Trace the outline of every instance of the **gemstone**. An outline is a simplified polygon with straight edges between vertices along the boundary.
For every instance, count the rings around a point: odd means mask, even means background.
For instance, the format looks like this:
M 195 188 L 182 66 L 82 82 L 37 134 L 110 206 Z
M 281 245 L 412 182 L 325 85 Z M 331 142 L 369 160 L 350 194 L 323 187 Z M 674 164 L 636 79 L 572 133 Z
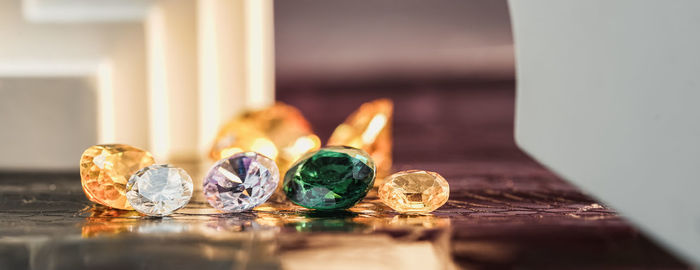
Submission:
M 418 170 L 409 170 L 395 173 L 387 177 L 385 184 L 379 190 L 379 198 L 388 206 L 400 213 L 426 213 L 434 211 L 446 203 L 449 197 L 449 184 L 442 176 L 434 172 Z
M 285 174 L 283 189 L 287 197 L 293 202 L 306 208 L 322 210 L 333 210 L 349 208 L 365 197 L 373 184 L 375 176 L 375 166 L 371 157 L 364 150 L 343 146 L 330 146 L 307 154 L 294 164 L 290 170 Z
M 192 196 L 193 188 L 193 183 L 191 178 L 184 169 L 171 166 L 172 165 L 152 165 L 144 168 L 132 175 L 127 184 L 126 191 L 126 196 L 129 203 L 136 211 L 149 216 L 166 216 L 183 207 L 189 202 Z
M 225 124 L 219 131 L 209 155 L 212 160 L 218 160 L 245 151 L 252 151 L 260 153 L 276 161 L 281 171 L 285 172 L 291 164 L 304 154 L 320 148 L 320 139 L 313 133 L 311 126 L 298 109 L 292 106 L 277 101 L 277 103 L 265 109 L 245 112 L 235 117 Z
M 228 212 L 237 212 L 249 210 L 265 202 L 276 190 L 279 180 L 279 171 L 274 161 L 262 155 L 255 152 L 243 152 L 223 159 L 217 162 L 209 171 L 204 180 L 204 194 L 208 202 L 215 208 L 221 211 Z
M 390 174 L 392 163 L 392 139 L 391 135 L 392 129 L 393 107 L 393 102 L 388 99 L 378 99 L 364 104 L 347 118 L 345 122 L 338 126 L 334 131 L 328 141 L 328 145 L 340 145 L 349 146 L 362 149 L 370 155 L 376 164 L 377 168 L 377 177 L 381 179 Z M 377 181 L 377 185 L 381 182 Z
M 80 171 L 82 188 L 87 197 L 90 201 L 110 207 L 119 209 L 132 210 L 125 196 L 127 183 L 132 174 L 136 172 L 140 169 L 153 164 L 154 160 L 151 154 L 146 151 L 132 146 L 121 144 L 108 144 L 106 145 L 97 145 L 89 147 L 82 155 L 80 162 Z

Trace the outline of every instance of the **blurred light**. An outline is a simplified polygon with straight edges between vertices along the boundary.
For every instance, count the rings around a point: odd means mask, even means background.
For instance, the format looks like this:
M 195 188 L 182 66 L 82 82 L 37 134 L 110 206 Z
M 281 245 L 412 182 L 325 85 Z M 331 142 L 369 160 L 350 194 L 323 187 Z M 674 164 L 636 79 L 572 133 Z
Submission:
M 97 81 L 98 117 L 98 130 L 97 134 L 98 138 L 98 143 L 114 143 L 116 130 L 115 123 L 114 91 L 113 86 L 113 68 L 112 63 L 108 58 L 99 63 L 97 70 Z
M 226 148 L 222 150 L 221 151 L 219 157 L 221 159 L 231 156 L 238 153 L 243 152 L 243 149 L 236 147 L 232 147 L 230 148 Z
M 367 129 L 362 133 L 361 137 L 364 144 L 369 144 L 375 141 L 375 140 L 378 135 L 383 129 L 387 122 L 387 117 L 383 114 L 379 114 L 374 116 L 368 125 Z
M 209 144 L 209 140 L 216 135 L 216 130 L 221 123 L 222 117 L 227 117 L 227 115 L 221 115 L 221 108 L 219 100 L 221 100 L 221 78 L 217 62 L 219 58 L 219 46 L 217 46 L 217 37 L 218 25 L 216 21 L 217 0 L 200 0 L 197 7 L 198 43 L 199 92 L 199 137 L 198 148 L 203 151 Z
M 311 134 L 311 135 L 300 137 L 296 140 L 292 146 L 284 148 L 284 155 L 290 160 L 294 160 L 298 159 L 302 155 L 312 150 L 316 149 L 320 147 L 320 139 L 315 135 Z
M 271 105 L 274 99 L 274 92 L 273 88 L 274 82 L 274 70 L 272 56 L 273 52 L 272 7 L 272 0 L 244 0 L 245 16 L 246 63 L 247 87 L 246 97 L 249 108 L 261 108 Z
M 147 41 L 147 45 L 149 84 L 150 125 L 150 136 L 149 140 L 151 151 L 156 159 L 162 160 L 168 156 L 168 151 L 170 143 L 170 139 L 169 132 L 170 128 L 169 121 L 169 108 L 167 90 L 167 83 L 166 68 L 167 70 L 165 35 L 165 17 L 162 9 L 158 6 L 154 6 L 148 14 L 145 25 Z
M 271 159 L 276 159 L 278 154 L 278 150 L 273 142 L 267 139 L 263 138 L 256 138 L 251 146 L 251 150 L 259 153 L 262 154 Z
M 209 156 L 214 160 L 220 159 L 242 151 L 256 151 L 276 161 L 281 173 L 285 172 L 293 162 L 308 151 L 320 148 L 320 139 L 312 131 L 310 125 L 299 110 L 289 105 L 278 102 L 274 105 L 263 109 L 243 112 L 229 121 L 221 127 L 216 138 L 212 144 Z

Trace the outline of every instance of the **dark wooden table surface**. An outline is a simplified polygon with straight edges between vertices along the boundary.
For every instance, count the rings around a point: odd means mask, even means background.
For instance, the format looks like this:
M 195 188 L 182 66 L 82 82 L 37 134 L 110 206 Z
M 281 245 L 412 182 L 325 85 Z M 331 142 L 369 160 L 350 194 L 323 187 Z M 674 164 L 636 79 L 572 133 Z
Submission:
M 451 188 L 450 201 L 431 215 L 400 216 L 384 206 L 372 195 L 349 211 L 328 214 L 309 211 L 284 203 L 269 203 L 252 212 L 239 214 L 219 214 L 209 208 L 199 194 L 189 206 L 172 217 L 160 219 L 142 217 L 133 212 L 112 210 L 92 205 L 82 194 L 78 173 L 55 173 L 0 172 L 0 269 L 372 269 L 569 268 L 586 269 L 609 268 L 689 268 L 686 264 L 664 250 L 609 208 L 546 170 L 520 151 L 513 142 L 514 83 L 510 82 L 474 83 L 455 80 L 447 82 L 389 83 L 307 84 L 297 83 L 278 86 L 278 99 L 301 108 L 322 138 L 327 138 L 335 126 L 363 102 L 384 96 L 395 101 L 394 148 L 395 170 L 422 169 L 437 171 L 448 179 Z

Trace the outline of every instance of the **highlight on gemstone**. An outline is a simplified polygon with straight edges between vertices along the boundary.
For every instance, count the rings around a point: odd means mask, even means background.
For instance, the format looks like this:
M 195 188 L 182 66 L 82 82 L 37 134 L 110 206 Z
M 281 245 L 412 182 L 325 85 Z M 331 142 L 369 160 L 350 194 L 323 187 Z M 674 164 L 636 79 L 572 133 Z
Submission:
M 442 176 L 434 172 L 419 170 L 409 170 L 395 173 L 386 178 L 386 182 L 379 190 L 379 198 L 389 207 L 400 213 L 426 213 L 434 211 L 446 203 L 449 197 L 449 184 Z
M 371 157 L 364 150 L 343 146 L 330 146 L 307 154 L 294 164 L 286 174 L 284 180 L 283 189 L 288 199 L 301 206 L 312 209 L 326 210 L 348 209 L 364 198 L 372 186 L 375 178 L 375 166 Z
M 279 182 L 279 171 L 274 161 L 267 157 L 255 152 L 243 152 L 223 159 L 214 164 L 204 179 L 203 188 L 204 195 L 211 206 L 221 211 L 228 212 L 237 212 L 249 210 L 265 202 L 275 191 Z
M 113 208 L 129 210 L 133 209 L 128 202 L 125 195 L 127 183 L 132 174 L 143 168 L 153 164 L 154 160 L 151 154 L 147 151 L 131 146 L 123 144 L 108 144 L 104 145 L 94 145 L 85 150 L 81 157 L 80 164 L 81 185 L 85 194 L 90 201 Z
M 179 168 L 168 165 L 151 165 L 140 170 L 131 177 L 126 188 L 126 196 L 129 203 L 136 211 L 149 216 L 166 216 L 185 206 L 191 199 L 193 191 L 193 183 L 191 178 L 184 169 Z
M 245 112 L 235 117 L 225 124 L 219 131 L 209 155 L 212 160 L 218 160 L 241 152 L 252 151 L 260 153 L 271 159 L 275 160 L 281 172 L 285 172 L 291 164 L 304 154 L 320 148 L 320 139 L 313 132 L 309 123 L 297 108 L 277 101 L 273 106 L 259 110 Z
M 392 142 L 393 102 L 388 99 L 378 99 L 364 104 L 347 118 L 345 122 L 338 126 L 334 131 L 329 139 L 327 145 L 332 146 L 339 146 L 344 145 L 362 149 L 370 155 L 376 164 L 377 168 L 377 177 L 382 178 L 390 174 L 392 163 Z

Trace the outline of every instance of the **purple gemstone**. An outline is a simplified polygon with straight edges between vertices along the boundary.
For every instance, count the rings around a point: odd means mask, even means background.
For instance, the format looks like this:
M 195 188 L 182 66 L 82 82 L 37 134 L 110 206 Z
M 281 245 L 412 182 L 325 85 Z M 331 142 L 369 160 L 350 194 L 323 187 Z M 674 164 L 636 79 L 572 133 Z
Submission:
M 279 181 L 279 171 L 274 161 L 266 157 L 255 152 L 244 152 L 219 160 L 209 171 L 204 180 L 203 190 L 208 202 L 216 209 L 226 212 L 238 212 L 248 210 L 265 202 L 275 191 Z

